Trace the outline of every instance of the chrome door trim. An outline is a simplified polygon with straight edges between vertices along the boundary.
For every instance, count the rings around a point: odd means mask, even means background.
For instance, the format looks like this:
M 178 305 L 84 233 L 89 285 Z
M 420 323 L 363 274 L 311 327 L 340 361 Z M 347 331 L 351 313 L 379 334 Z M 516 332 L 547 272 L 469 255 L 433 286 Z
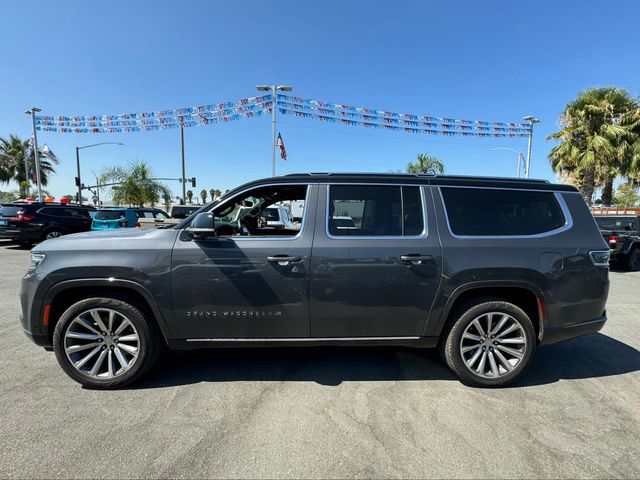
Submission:
M 186 339 L 187 342 L 273 342 L 305 342 L 328 341 L 377 341 L 400 340 L 417 340 L 423 337 L 419 336 L 392 336 L 388 337 L 286 337 L 280 338 L 260 337 L 224 338 L 218 338 Z

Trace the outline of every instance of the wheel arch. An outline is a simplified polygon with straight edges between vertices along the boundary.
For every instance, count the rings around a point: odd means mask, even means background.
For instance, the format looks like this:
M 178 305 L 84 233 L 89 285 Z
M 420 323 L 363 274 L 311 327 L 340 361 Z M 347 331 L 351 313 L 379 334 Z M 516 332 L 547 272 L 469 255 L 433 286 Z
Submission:
M 536 286 L 527 282 L 511 281 L 502 282 L 498 281 L 492 282 L 476 282 L 458 286 L 450 296 L 440 316 L 436 331 L 436 336 L 442 336 L 450 326 L 456 312 L 466 305 L 480 298 L 489 298 L 507 301 L 523 309 L 531 319 L 535 329 L 538 340 L 542 339 L 544 332 L 544 325 L 546 318 L 546 307 L 542 291 Z
M 170 331 L 160 311 L 155 304 L 152 295 L 141 285 L 133 281 L 116 279 L 80 279 L 61 282 L 49 289 L 43 301 L 43 308 L 49 305 L 48 328 L 47 334 L 51 342 L 55 326 L 63 312 L 73 304 L 85 298 L 96 297 L 109 297 L 131 301 L 145 312 L 150 315 L 157 325 L 165 343 L 170 336 Z

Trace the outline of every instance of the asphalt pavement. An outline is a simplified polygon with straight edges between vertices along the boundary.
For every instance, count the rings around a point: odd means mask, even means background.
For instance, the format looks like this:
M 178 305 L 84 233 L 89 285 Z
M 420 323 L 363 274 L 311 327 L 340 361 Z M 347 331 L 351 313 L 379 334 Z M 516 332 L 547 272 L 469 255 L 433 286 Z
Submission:
M 29 251 L 0 240 L 0 478 L 238 478 L 345 478 L 397 477 L 414 478 L 640 478 L 640 273 L 612 272 L 608 309 L 609 320 L 602 332 L 538 350 L 532 366 L 515 386 L 498 390 L 473 389 L 460 384 L 433 352 L 399 348 L 230 349 L 167 355 L 143 381 L 123 391 L 95 391 L 84 389 L 67 377 L 57 365 L 54 355 L 29 342 L 19 327 L 18 283 L 28 264 Z

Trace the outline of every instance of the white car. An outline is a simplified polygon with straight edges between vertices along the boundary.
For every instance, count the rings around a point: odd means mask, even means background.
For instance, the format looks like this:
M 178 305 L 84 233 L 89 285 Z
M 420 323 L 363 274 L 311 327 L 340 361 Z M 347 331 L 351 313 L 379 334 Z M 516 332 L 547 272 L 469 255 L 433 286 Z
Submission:
M 284 206 L 273 206 L 265 209 L 261 212 L 261 216 L 266 222 L 266 227 L 270 228 L 279 229 L 296 230 L 300 229 L 300 224 L 294 221 L 292 216 L 288 208 Z

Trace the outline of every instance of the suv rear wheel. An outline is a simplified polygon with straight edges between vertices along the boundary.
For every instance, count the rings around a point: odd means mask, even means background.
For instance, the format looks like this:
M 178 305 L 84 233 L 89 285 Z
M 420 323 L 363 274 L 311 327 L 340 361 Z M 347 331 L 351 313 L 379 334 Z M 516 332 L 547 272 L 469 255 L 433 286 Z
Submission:
M 73 379 L 84 386 L 101 389 L 118 388 L 137 380 L 154 364 L 158 356 L 160 344 L 159 334 L 154 323 L 141 309 L 129 302 L 115 298 L 97 297 L 78 301 L 64 312 L 57 324 L 54 333 L 53 344 L 57 360 L 65 372 Z
M 524 311 L 515 305 L 505 301 L 485 299 L 469 305 L 458 312 L 452 326 L 444 340 L 443 351 L 446 362 L 451 369 L 465 384 L 481 387 L 499 387 L 506 386 L 520 376 L 532 360 L 536 345 L 535 329 L 530 319 Z
M 626 266 L 629 271 L 640 271 L 640 246 L 636 246 L 631 250 L 627 256 L 626 261 Z
M 58 238 L 64 235 L 63 231 L 59 229 L 52 229 L 45 232 L 43 240 L 48 240 Z

